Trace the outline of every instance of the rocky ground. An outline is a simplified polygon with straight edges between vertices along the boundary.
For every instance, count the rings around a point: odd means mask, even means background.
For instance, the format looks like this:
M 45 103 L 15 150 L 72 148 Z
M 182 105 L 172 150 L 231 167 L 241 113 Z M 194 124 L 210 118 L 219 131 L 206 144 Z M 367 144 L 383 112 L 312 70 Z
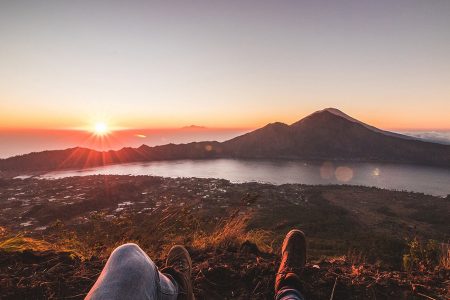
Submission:
M 176 179 L 145 176 L 90 176 L 50 180 L 32 178 L 20 179 L 0 179 L 0 299 L 81 299 L 95 280 L 113 248 L 125 242 L 137 242 L 160 266 L 170 245 L 177 243 L 186 244 L 193 256 L 195 292 L 199 299 L 270 299 L 273 295 L 273 284 L 279 249 L 284 234 L 293 227 L 304 229 L 308 238 L 308 265 L 304 273 L 304 292 L 309 299 L 329 299 L 335 284 L 334 299 L 442 299 L 448 298 L 449 273 L 447 268 L 423 264 L 423 268 L 404 271 L 403 255 L 409 251 L 407 242 L 415 238 L 422 240 L 432 239 L 438 243 L 448 241 L 450 202 L 446 199 L 416 193 L 396 192 L 364 187 L 338 186 L 273 185 L 254 183 L 233 184 L 225 180 L 188 178 Z

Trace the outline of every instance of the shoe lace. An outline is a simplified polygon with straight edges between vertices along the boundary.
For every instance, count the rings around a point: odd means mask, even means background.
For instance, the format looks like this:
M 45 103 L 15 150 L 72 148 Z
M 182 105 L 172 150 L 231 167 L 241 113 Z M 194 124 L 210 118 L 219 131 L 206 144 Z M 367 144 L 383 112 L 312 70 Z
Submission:
M 184 272 L 188 270 L 188 266 L 187 265 L 184 261 L 180 259 L 175 259 L 177 260 L 172 261 L 171 266 L 175 269 L 179 271 Z
M 185 264 L 181 261 L 177 261 L 177 265 L 178 269 L 180 269 L 182 271 L 186 271 L 187 269 L 186 264 Z

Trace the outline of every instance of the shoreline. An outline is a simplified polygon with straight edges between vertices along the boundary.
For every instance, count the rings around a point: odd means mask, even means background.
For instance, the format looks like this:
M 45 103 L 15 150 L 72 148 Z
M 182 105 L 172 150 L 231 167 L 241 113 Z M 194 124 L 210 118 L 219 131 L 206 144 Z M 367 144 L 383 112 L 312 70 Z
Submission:
M 18 176 L 27 176 L 51 179 L 56 178 L 97 175 L 139 175 L 160 176 L 172 178 L 208 178 L 225 179 L 235 183 L 252 182 L 268 183 L 278 185 L 289 183 L 296 183 L 310 185 L 346 185 L 374 187 L 396 191 L 409 191 L 442 197 L 446 197 L 450 192 L 450 188 L 447 184 L 447 179 L 450 180 L 450 169 L 402 164 L 356 162 L 342 161 L 328 162 L 316 161 L 249 159 L 204 159 L 200 160 L 178 160 L 128 163 L 78 169 L 49 171 L 19 172 L 0 172 L 0 178 L 14 178 Z M 345 173 L 339 174 L 335 173 L 340 169 Z M 345 175 L 342 180 L 338 175 Z M 348 172 L 350 177 L 345 178 Z

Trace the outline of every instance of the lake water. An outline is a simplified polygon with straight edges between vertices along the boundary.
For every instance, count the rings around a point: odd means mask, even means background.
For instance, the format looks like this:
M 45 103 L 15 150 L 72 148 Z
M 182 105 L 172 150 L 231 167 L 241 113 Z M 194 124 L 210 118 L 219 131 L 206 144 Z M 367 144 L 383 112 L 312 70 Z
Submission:
M 99 174 L 110 175 L 149 175 L 171 177 L 221 178 L 236 182 L 244 182 L 255 181 L 275 184 L 296 183 L 315 185 L 340 184 L 371 186 L 393 190 L 403 190 L 419 192 L 439 196 L 445 196 L 450 193 L 450 169 L 399 164 L 327 162 L 323 163 L 285 160 L 250 160 L 217 159 L 213 160 L 186 160 L 149 162 L 112 165 L 89 169 L 53 172 L 41 176 L 42 178 L 53 179 L 74 176 L 83 176 Z

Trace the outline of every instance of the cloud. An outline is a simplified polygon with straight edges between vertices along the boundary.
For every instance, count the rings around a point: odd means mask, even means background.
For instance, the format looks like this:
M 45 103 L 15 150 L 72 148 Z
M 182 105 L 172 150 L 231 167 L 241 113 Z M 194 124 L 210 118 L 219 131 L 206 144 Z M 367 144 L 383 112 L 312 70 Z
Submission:
M 404 132 L 399 132 L 399 133 L 414 137 L 423 140 L 438 143 L 450 145 L 450 131 L 402 131 Z

